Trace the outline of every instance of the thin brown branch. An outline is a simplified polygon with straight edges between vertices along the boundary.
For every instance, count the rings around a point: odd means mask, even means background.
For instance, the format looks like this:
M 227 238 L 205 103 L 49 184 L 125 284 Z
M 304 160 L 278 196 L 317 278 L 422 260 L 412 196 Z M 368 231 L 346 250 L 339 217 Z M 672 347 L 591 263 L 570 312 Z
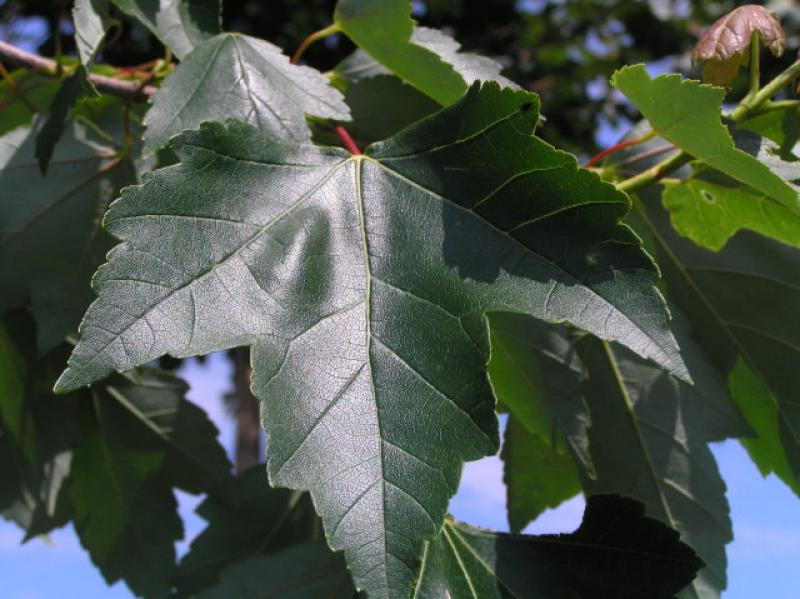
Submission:
M 153 86 L 146 86 L 142 87 L 140 82 L 120 80 L 97 74 L 90 73 L 88 78 L 99 91 L 130 100 L 139 101 L 145 101 L 158 90 Z M 0 40 L 0 60 L 50 76 L 57 76 L 58 66 L 55 61 L 23 50 Z

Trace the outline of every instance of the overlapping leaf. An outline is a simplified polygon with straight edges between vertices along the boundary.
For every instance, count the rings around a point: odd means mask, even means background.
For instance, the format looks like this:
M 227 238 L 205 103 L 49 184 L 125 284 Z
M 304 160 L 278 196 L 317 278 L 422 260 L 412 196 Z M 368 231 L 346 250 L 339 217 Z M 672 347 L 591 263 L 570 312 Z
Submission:
M 358 49 L 338 65 L 334 72 L 334 85 L 343 90 L 346 102 L 351 111 L 353 124 L 348 126 L 348 131 L 362 144 L 383 140 L 398 132 L 405 127 L 437 111 L 441 106 L 436 100 L 394 75 L 363 50 Z M 514 83 L 500 75 L 501 65 L 486 57 L 468 53 L 461 53 L 457 42 L 439 30 L 416 26 L 410 40 L 416 45 L 435 53 L 454 68 L 468 85 L 478 80 L 495 81 L 503 87 L 519 88 Z
M 310 597 L 324 597 L 328 599 L 350 599 L 355 596 L 342 555 L 332 553 L 323 541 L 292 545 L 273 554 L 253 556 L 236 562 L 223 571 L 219 583 L 213 587 L 204 589 L 197 594 L 198 599 L 225 599 L 255 597 L 290 599 L 306 599 Z
M 589 425 L 588 410 L 582 397 L 581 383 L 584 377 L 584 368 L 569 338 L 565 337 L 562 330 L 537 320 L 508 313 L 489 314 L 491 355 L 487 368 L 494 394 L 515 419 L 531 434 L 537 436 L 540 444 L 558 444 L 565 435 L 573 456 L 579 460 L 584 471 L 591 473 L 593 468 L 585 431 Z
M 613 76 L 612 83 L 633 102 L 658 134 L 697 159 L 795 211 L 800 211 L 797 192 L 757 159 L 735 147 L 733 139 L 720 120 L 721 107 L 725 91 L 721 88 L 704 85 L 692 80 L 681 80 L 680 75 L 664 75 L 651 79 L 642 64 L 620 69 Z
M 581 485 L 575 465 L 561 438 L 553 434 L 551 440 L 545 440 L 528 430 L 514 417 L 510 416 L 507 423 L 503 445 L 502 456 L 504 464 L 504 475 L 503 480 L 506 486 L 507 508 L 509 525 L 512 532 L 519 532 L 548 508 L 553 508 L 581 492 Z
M 719 251 L 735 233 L 742 229 L 752 230 L 791 245 L 800 246 L 800 211 L 796 212 L 764 195 L 745 186 L 696 177 L 682 182 L 671 182 L 666 185 L 663 195 L 664 206 L 670 211 L 672 225 L 679 233 L 700 245 L 715 251 Z
M 705 443 L 748 434 L 749 429 L 728 398 L 723 381 L 700 355 L 690 358 L 697 350 L 682 338 L 682 345 L 695 381 L 694 387 L 679 383 L 658 369 L 626 351 L 601 342 L 586 339 L 581 355 L 589 372 L 584 393 L 590 408 L 591 420 L 589 439 L 596 476 L 585 480 L 584 487 L 588 493 L 618 492 L 633 496 L 645 503 L 648 513 L 675 528 L 707 565 L 684 596 L 703 598 L 716 596 L 727 586 L 725 545 L 734 538 L 724 486 L 713 456 Z
M 690 581 L 702 563 L 690 549 L 679 541 L 676 533 L 655 520 L 645 517 L 641 503 L 613 496 L 596 496 L 589 499 L 582 525 L 572 534 L 533 536 L 513 536 L 481 530 L 447 519 L 441 532 L 426 546 L 422 572 L 412 591 L 416 599 L 469 598 L 521 597 L 546 598 L 567 596 L 610 597 L 621 599 L 666 599 Z M 309 541 L 302 533 L 295 544 L 263 552 L 281 534 L 262 530 L 260 523 L 253 532 L 246 529 L 247 519 L 230 510 L 222 513 L 207 502 L 202 511 L 211 523 L 196 544 L 204 546 L 204 551 L 193 556 L 198 565 L 210 558 L 211 542 L 217 547 L 236 549 L 232 541 L 248 536 L 238 555 L 232 551 L 225 565 L 211 559 L 207 563 L 213 572 L 224 566 L 218 580 L 206 581 L 208 586 L 197 588 L 196 596 L 234 599 L 259 595 L 303 598 L 317 594 L 335 599 L 354 596 L 345 564 L 322 543 Z M 274 509 L 272 519 L 268 518 L 263 503 L 257 521 L 265 523 L 270 519 L 279 529 L 286 520 L 286 508 L 276 504 L 288 496 L 262 489 L 259 497 Z M 255 515 L 256 504 L 246 509 Z M 290 509 L 301 512 L 296 502 Z M 261 539 L 261 548 L 254 543 Z M 190 556 L 196 551 L 194 544 Z
M 676 528 L 708 565 L 695 582 L 697 597 L 714 596 L 725 584 L 725 544 L 733 538 L 723 484 L 706 442 L 746 435 L 751 431 L 726 394 L 725 383 L 687 335 L 684 320 L 678 320 L 679 340 L 696 385 L 682 384 L 657 367 L 620 348 L 583 336 L 579 338 L 562 329 L 506 314 L 502 319 L 492 318 L 493 348 L 513 344 L 515 361 L 505 361 L 506 370 L 517 370 L 517 385 L 494 386 L 499 401 L 515 405 L 514 395 L 528 388 L 529 400 L 545 403 L 572 442 L 570 447 L 582 474 L 583 489 L 588 493 L 622 493 L 644 501 L 649 514 Z M 569 414 L 562 405 L 565 394 L 573 404 L 586 399 L 588 416 L 576 406 Z M 591 470 L 580 450 L 588 447 Z M 532 484 L 524 479 L 510 477 L 507 482 Z M 525 383 L 525 372 L 530 372 L 531 383 Z M 526 345 L 514 337 L 527 337 Z M 530 479 L 540 474 L 531 470 Z M 510 496 L 517 492 L 509 487 Z
M 800 412 L 797 407 L 796 392 L 800 382 L 797 364 L 800 357 L 800 327 L 796 326 L 800 264 L 800 251 L 746 231 L 738 232 L 719 253 L 707 251 L 678 236 L 671 227 L 664 211 L 658 207 L 656 195 L 637 211 L 642 218 L 643 233 L 652 235 L 671 299 L 689 316 L 697 332 L 697 339 L 721 373 L 728 376 L 740 356 L 748 367 L 769 390 L 770 394 L 746 394 L 742 400 L 756 403 L 744 412 L 773 413 L 784 455 L 777 461 L 787 463 L 795 481 L 800 474 Z M 785 472 L 785 468 L 776 462 L 769 469 Z M 768 468 L 763 458 L 759 467 Z M 789 481 L 790 486 L 796 489 L 796 482 Z M 768 430 L 760 426 L 762 434 Z
M 18 127 L 30 125 L 35 114 L 39 112 L 45 112 L 51 104 L 53 96 L 57 93 L 60 85 L 58 80 L 32 71 L 16 70 L 12 72 L 9 80 L 0 81 L 0 136 Z
M 78 65 L 76 72 L 63 80 L 49 107 L 48 114 L 37 127 L 35 143 L 35 153 L 42 175 L 46 175 L 57 144 L 68 125 L 68 119 L 71 111 L 81 97 L 96 95 L 96 91 L 88 78 L 88 72 L 84 66 Z
M 488 57 L 460 51 L 460 46 L 457 41 L 440 30 L 424 27 L 414 27 L 410 40 L 415 45 L 425 49 L 437 55 L 457 72 L 468 86 L 478 80 L 487 81 L 495 81 L 503 87 L 519 88 L 516 84 L 501 75 L 502 65 Z M 355 82 L 392 72 L 360 48 L 336 67 L 336 74 L 348 81 Z
M 143 438 L 126 421 L 126 415 L 119 405 L 95 397 L 82 422 L 82 438 L 74 449 L 70 490 L 74 513 L 75 529 L 82 544 L 109 584 L 123 578 L 136 595 L 157 598 L 168 597 L 175 558 L 173 545 L 183 534 L 182 523 L 177 514 L 177 505 L 170 486 L 159 479 L 165 456 L 163 449 L 151 439 Z
M 3 479 L 6 492 L 0 495 L 0 509 L 5 517 L 12 519 L 25 531 L 25 540 L 64 525 L 69 518 L 70 510 L 64 491 L 65 483 L 70 470 L 71 447 L 79 435 L 75 398 L 54 398 L 49 388 L 57 372 L 54 368 L 67 357 L 65 352 L 58 352 L 48 361 L 36 361 L 30 323 L 24 316 L 16 313 L 12 332 L 0 323 L 0 376 L 2 383 L 0 390 L 0 469 L 9 477 Z
M 737 125 L 737 130 L 747 130 L 765 137 L 778 145 L 779 149 L 778 155 L 784 159 L 797 159 L 792 154 L 793 149 L 800 139 L 800 109 L 796 109 L 772 110 L 746 119 Z
M 221 573 L 241 560 L 265 553 L 273 553 L 294 544 L 321 540 L 319 521 L 307 494 L 270 488 L 263 465 L 256 465 L 235 479 L 228 501 L 224 502 L 216 497 L 208 497 L 197 509 L 197 513 L 208 522 L 207 526 L 193 541 L 189 551 L 181 561 L 177 579 L 177 587 L 181 595 L 192 595 L 219 582 Z
M 19 128 L 0 138 L 0 189 L 15 191 L 0 194 L 0 286 L 3 290 L 0 300 L 0 312 L 21 304 L 29 299 L 38 324 L 37 337 L 42 351 L 52 348 L 69 332 L 76 328 L 82 313 L 90 303 L 91 293 L 88 286 L 92 273 L 112 245 L 111 237 L 100 229 L 100 219 L 108 204 L 123 186 L 136 181 L 132 163 L 128 160 L 117 161 L 114 157 L 117 150 L 95 137 L 89 127 L 74 123 L 68 126 L 63 140 L 56 149 L 47 178 L 41 176 L 34 155 L 35 133 L 33 129 Z
M 91 399 L 83 402 L 82 435 L 74 449 L 71 472 L 70 498 L 74 511 L 75 527 L 82 544 L 110 584 L 122 577 L 136 594 L 148 597 L 169 597 L 175 573 L 174 542 L 182 536 L 182 526 L 172 488 L 179 487 L 195 493 L 209 491 L 225 497 L 231 466 L 216 439 L 216 430 L 203 411 L 182 398 L 187 386 L 171 374 L 145 369 L 126 376 L 118 376 L 90 391 Z
M 800 246 L 800 210 L 776 201 L 769 196 L 737 182 L 715 171 L 704 171 L 700 168 L 700 172 L 683 181 L 667 183 L 663 193 L 663 204 L 670 212 L 672 226 L 682 235 L 691 239 L 699 245 L 718 251 L 738 230 L 747 229 L 795 246 Z M 787 128 L 780 134 L 773 130 L 774 121 L 761 121 L 758 128 L 764 128 L 778 139 L 778 143 L 747 130 L 737 130 L 734 135 L 737 148 L 756 158 L 795 191 L 799 189 L 794 182 L 800 178 L 800 165 L 791 153 L 792 147 L 786 147 L 786 143 L 792 141 L 793 133 Z
M 151 152 L 165 146 L 170 137 L 185 129 L 197 127 L 204 121 L 234 118 L 250 123 L 279 138 L 299 143 L 310 141 L 305 114 L 340 120 L 349 120 L 349 112 L 340 93 L 329 85 L 324 76 L 310 67 L 291 65 L 279 48 L 259 39 L 237 34 L 224 33 L 207 40 L 189 53 L 153 98 L 153 106 L 146 115 L 145 150 Z
M 0 512 L 23 528 L 27 540 L 73 520 L 82 544 L 110 583 L 122 577 L 135 593 L 149 597 L 167 596 L 175 573 L 173 543 L 182 533 L 173 491 L 176 487 L 195 493 L 212 493 L 219 506 L 230 499 L 231 465 L 216 439 L 217 431 L 203 411 L 183 398 L 187 385 L 169 373 L 148 369 L 116 376 L 90 390 L 55 398 L 51 387 L 69 350 L 62 345 L 44 358 L 37 358 L 32 332 L 34 321 L 18 310 L 9 321 L 13 336 L 0 327 L 0 372 L 4 386 L 0 391 L 0 470 L 6 476 L 0 496 Z
M 777 476 L 800 497 L 800 478 L 792 470 L 783 447 L 780 427 L 781 417 L 777 401 L 761 379 L 739 358 L 729 378 L 729 386 L 732 396 L 755 433 L 754 437 L 741 439 L 741 442 L 764 477 L 772 473 Z
M 425 563 L 414 597 L 422 599 L 439 599 L 443 597 L 476 597 L 491 599 L 506 597 L 613 597 L 617 599 L 667 599 L 692 581 L 702 563 L 689 547 L 680 542 L 676 533 L 659 522 L 644 516 L 642 505 L 635 501 L 611 495 L 589 497 L 581 526 L 572 534 L 532 536 L 516 536 L 485 531 L 447 520 L 441 534 L 427 547 Z
M 411 3 L 401 0 L 339 0 L 334 13 L 335 26 L 355 42 L 359 47 L 392 72 L 445 107 L 458 100 L 467 91 L 467 83 L 445 59 L 434 52 L 413 42 L 411 38 L 414 31 L 414 22 L 411 17 Z
M 362 79 L 348 84 L 344 93 L 345 102 L 349 108 L 353 123 L 347 125 L 347 131 L 363 146 L 373 142 L 383 140 L 397 133 L 406 127 L 438 111 L 440 107 L 436 102 L 394 76 L 386 74 L 380 74 L 373 77 Z M 337 140 L 331 136 L 329 145 L 333 145 Z
M 108 0 L 75 0 L 72 13 L 76 47 L 82 64 L 86 66 L 91 64 L 103 40 L 111 25 Z
M 166 45 L 170 47 L 174 54 L 181 59 L 208 38 L 221 32 L 221 0 L 111 0 L 119 9 L 138 20 Z
M 628 210 L 627 198 L 592 174 L 578 170 L 574 159 L 530 135 L 538 115 L 535 96 L 491 85 L 475 86 L 463 101 L 357 157 L 336 149 L 286 144 L 242 123 L 207 124 L 176 139 L 172 146 L 182 163 L 147 176 L 142 186 L 127 189 L 105 218 L 109 230 L 123 240 L 94 278 L 100 296 L 86 314 L 80 342 L 57 386 L 62 392 L 166 354 L 184 356 L 242 344 L 252 345 L 255 395 L 263 399 L 271 480 L 278 485 L 310 490 L 333 548 L 344 549 L 357 586 L 379 597 L 404 596 L 415 579 L 424 542 L 439 530 L 449 497 L 455 492 L 462 462 L 495 452 L 498 444 L 493 399 L 484 370 L 489 348 L 483 313 L 492 310 L 518 311 L 553 321 L 567 321 L 608 339 L 619 340 L 682 376 L 687 374 L 667 325 L 665 304 L 653 286 L 655 270 L 630 231 L 616 222 Z M 409 421 L 408 413 L 425 414 Z

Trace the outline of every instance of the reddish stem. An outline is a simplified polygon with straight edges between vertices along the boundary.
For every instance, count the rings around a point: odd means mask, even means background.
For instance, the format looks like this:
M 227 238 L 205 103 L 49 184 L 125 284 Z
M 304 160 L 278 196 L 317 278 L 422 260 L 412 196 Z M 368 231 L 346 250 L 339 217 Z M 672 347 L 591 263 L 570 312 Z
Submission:
M 584 164 L 584 168 L 591 167 L 604 158 L 609 155 L 623 149 L 640 143 L 650 138 L 650 134 L 642 137 L 627 140 L 616 144 L 602 151 L 593 157 L 587 162 Z
M 670 144 L 669 144 L 646 151 L 639 154 L 635 154 L 619 163 L 622 166 L 630 165 L 636 162 L 662 154 L 676 149 L 674 145 Z
M 351 154 L 356 155 L 361 155 L 361 152 L 357 145 L 353 139 L 343 126 L 335 126 L 335 132 L 343 142 L 345 147 Z

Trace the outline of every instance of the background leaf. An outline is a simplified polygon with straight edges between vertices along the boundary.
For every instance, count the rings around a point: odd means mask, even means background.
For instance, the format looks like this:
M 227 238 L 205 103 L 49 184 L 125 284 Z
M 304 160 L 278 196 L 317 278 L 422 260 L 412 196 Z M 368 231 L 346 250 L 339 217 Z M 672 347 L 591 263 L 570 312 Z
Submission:
M 35 114 L 39 112 L 46 112 L 50 106 L 53 98 L 59 89 L 60 83 L 57 79 L 29 71 L 19 69 L 10 73 L 13 84 L 6 80 L 0 80 L 0 136 L 20 126 L 30 125 Z
M 304 114 L 349 121 L 349 112 L 339 92 L 329 86 L 327 81 L 320 73 L 309 67 L 291 65 L 280 49 L 262 40 L 237 34 L 223 33 L 210 39 L 188 54 L 154 97 L 152 107 L 145 117 L 145 152 L 152 152 L 166 145 L 170 137 L 185 129 L 196 127 L 204 121 L 234 118 L 250 123 L 278 138 L 302 143 L 311 140 Z
M 575 465 L 561 438 L 553 438 L 549 443 L 537 435 L 530 432 L 511 415 L 507 421 L 502 453 L 504 465 L 504 474 L 503 481 L 506 486 L 507 506 L 509 526 L 512 532 L 519 532 L 548 508 L 553 508 L 581 492 L 582 488 Z
M 684 181 L 666 183 L 663 195 L 663 204 L 670 213 L 672 226 L 682 235 L 702 246 L 718 252 L 738 230 L 748 229 L 791 245 L 800 246 L 800 214 L 762 194 L 745 186 L 735 184 L 731 186 L 723 182 L 713 182 L 698 177 Z
M 767 411 L 775 414 L 785 457 L 795 478 L 800 474 L 800 419 L 795 400 L 798 376 L 796 347 L 800 346 L 800 329 L 795 324 L 798 282 L 796 276 L 800 254 L 798 250 L 746 231 L 737 233 L 718 254 L 704 250 L 677 235 L 671 227 L 664 211 L 656 204 L 658 196 L 655 190 L 646 194 L 647 204 L 637 205 L 642 234 L 652 237 L 670 297 L 691 319 L 697 339 L 720 373 L 727 378 L 740 356 L 771 392 L 765 395 L 746 395 L 751 401 L 766 405 L 749 408 L 759 413 Z M 782 469 L 777 463 L 772 469 Z
M 88 79 L 88 73 L 84 67 L 79 65 L 74 74 L 64 79 L 58 91 L 51 102 L 48 115 L 39 126 L 36 134 L 35 153 L 43 176 L 47 174 L 48 167 L 56 146 L 65 130 L 69 114 L 78 99 L 85 95 L 97 95 Z
M 75 529 L 82 544 L 109 584 L 123 578 L 135 594 L 155 598 L 169 596 L 175 559 L 173 545 L 183 534 L 182 522 L 177 514 L 177 505 L 171 489 L 159 476 L 165 457 L 164 449 L 137 434 L 126 421 L 127 417 L 117 404 L 94 396 L 82 419 L 82 437 L 74 450 L 71 484 L 71 499 L 75 513 Z
M 287 561 L 278 553 L 294 544 L 313 543 L 322 539 L 322 527 L 309 497 L 303 493 L 270 488 L 264 465 L 258 465 L 246 471 L 233 482 L 233 491 L 228 502 L 221 502 L 218 498 L 209 497 L 197 509 L 197 513 L 208 522 L 207 528 L 195 538 L 189 551 L 181 561 L 177 582 L 179 594 L 194 596 L 202 591 L 219 585 L 217 590 L 208 592 L 212 594 L 227 588 L 232 595 L 245 597 L 260 593 L 267 589 L 272 593 L 278 593 L 281 585 L 275 579 L 281 570 L 287 570 Z M 340 577 L 332 586 L 343 581 L 352 594 L 349 576 L 340 555 L 335 556 L 326 546 L 327 560 L 336 564 Z M 251 583 L 260 586 L 260 592 L 244 592 Z M 304 549 L 289 550 L 289 555 L 303 557 Z M 318 573 L 311 567 L 305 572 L 309 578 L 316 579 Z M 324 556 L 316 549 L 312 549 L 313 561 Z
M 55 152 L 48 177 L 41 176 L 33 155 L 35 136 L 34 129 L 19 128 L 0 138 L 0 187 L 17 191 L 0 196 L 0 285 L 5 290 L 0 298 L 0 311 L 21 305 L 29 299 L 38 324 L 36 334 L 41 352 L 55 347 L 67 333 L 75 329 L 91 298 L 89 283 L 92 273 L 113 244 L 111 237 L 101 230 L 99 221 L 108 204 L 123 186 L 136 182 L 133 166 L 129 160 L 114 160 L 117 150 L 98 138 L 89 127 L 72 122 Z
M 630 499 L 609 495 L 589 497 L 581 525 L 574 533 L 561 535 L 517 536 L 485 531 L 447 520 L 440 536 L 429 545 L 423 570 L 415 596 L 424 599 L 437 599 L 444 596 L 494 598 L 513 596 L 542 598 L 575 596 L 584 597 L 613 597 L 621 599 L 666 599 L 690 582 L 702 564 L 691 549 L 679 541 L 676 533 L 658 521 L 645 517 L 641 504 Z
M 385 67 L 442 105 L 447 106 L 458 100 L 467 91 L 467 83 L 453 68 L 433 52 L 414 43 L 411 39 L 414 28 L 414 22 L 411 17 L 411 2 L 392 0 L 339 0 L 334 13 L 334 24 L 361 48 Z
M 273 554 L 247 558 L 232 565 L 222 572 L 220 583 L 213 588 L 205 589 L 197 595 L 199 599 L 229 599 L 233 597 L 252 597 L 257 596 L 267 598 L 304 599 L 314 596 L 323 596 L 330 599 L 351 599 L 355 594 L 341 555 L 332 553 L 324 542 L 292 545 Z
M 75 0 L 72 15 L 72 19 L 75 32 L 75 41 L 81 63 L 88 67 L 94 59 L 107 32 L 111 25 L 108 0 Z
M 735 147 L 732 137 L 720 121 L 722 101 L 725 93 L 723 89 L 705 85 L 693 80 L 681 80 L 680 75 L 664 75 L 651 79 L 642 64 L 621 69 L 612 76 L 612 84 L 634 103 L 658 134 L 695 158 L 783 204 L 793 210 L 799 210 L 797 193 L 766 166 L 751 156 Z
M 713 596 L 724 586 L 726 565 L 724 546 L 733 538 L 724 487 L 707 442 L 751 434 L 750 429 L 726 393 L 725 382 L 689 336 L 683 316 L 674 321 L 682 351 L 695 382 L 694 387 L 681 383 L 654 365 L 629 352 L 583 334 L 513 315 L 492 316 L 493 353 L 490 374 L 502 364 L 507 379 L 524 382 L 515 386 L 493 385 L 499 401 L 513 407 L 527 400 L 553 415 L 536 416 L 537 423 L 555 421 L 551 428 L 566 435 L 586 493 L 618 493 L 631 496 L 645 503 L 648 514 L 675 528 L 708 565 L 695 582 L 695 596 Z M 532 458 L 525 485 L 549 486 L 548 471 L 538 472 Z M 512 361 L 496 349 L 505 347 L 517 347 Z M 509 495 L 513 497 L 515 479 L 508 476 L 509 461 L 505 469 L 510 482 Z M 532 435 L 541 445 L 544 431 Z M 530 411 L 524 409 L 511 412 L 525 415 Z
M 220 0 L 110 0 L 123 12 L 137 19 L 171 50 L 179 59 L 183 59 L 194 48 L 207 39 L 221 32 L 221 15 L 222 5 Z

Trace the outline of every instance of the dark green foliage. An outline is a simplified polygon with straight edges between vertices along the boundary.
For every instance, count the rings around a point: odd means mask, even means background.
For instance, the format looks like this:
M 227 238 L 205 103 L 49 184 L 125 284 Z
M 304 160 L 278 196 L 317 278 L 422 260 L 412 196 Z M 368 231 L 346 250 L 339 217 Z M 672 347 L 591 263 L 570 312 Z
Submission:
M 800 469 L 800 421 L 795 398 L 798 337 L 796 263 L 798 197 L 797 102 L 772 102 L 800 73 L 800 62 L 759 92 L 755 86 L 725 122 L 722 105 L 742 97 L 746 76 L 725 90 L 623 64 L 688 51 L 687 19 L 708 22 L 707 6 L 624 1 L 598 11 L 595 3 L 425 2 L 426 22 L 453 21 L 454 35 L 416 24 L 407 0 L 356 0 L 262 3 L 210 0 L 77 0 L 72 12 L 76 36 L 51 38 L 41 49 L 78 53 L 57 65 L 0 45 L 0 57 L 38 69 L 0 74 L 0 514 L 24 528 L 26 539 L 70 523 L 107 581 L 121 580 L 143 597 L 350 597 L 389 598 L 716 597 L 726 584 L 725 544 L 733 538 L 724 487 L 707 444 L 740 437 L 763 474 L 774 472 L 797 492 Z M 185 398 L 187 384 L 150 364 L 240 347 L 234 396 L 244 403 L 250 374 L 267 434 L 266 462 L 236 477 L 206 414 Z M 499 451 L 497 410 L 509 413 L 503 450 L 510 525 L 517 532 L 543 511 L 582 491 L 589 496 L 584 522 L 572 535 L 511 536 L 454 522 L 446 513 L 464 462 Z M 587 171 L 541 136 L 589 151 L 600 105 L 608 119 L 640 109 L 646 120 L 630 136 L 655 135 Z M 197 511 L 208 523 L 178 565 L 174 545 L 184 535 L 174 490 L 206 495 Z M 235 409 L 252 457 L 259 442 L 256 416 L 242 403 Z M 621 67 L 612 81 L 635 105 L 600 90 L 611 70 Z M 287 58 L 307 34 L 313 43 L 295 65 Z M 0 14 L 15 15 L 24 2 L 7 0 Z

